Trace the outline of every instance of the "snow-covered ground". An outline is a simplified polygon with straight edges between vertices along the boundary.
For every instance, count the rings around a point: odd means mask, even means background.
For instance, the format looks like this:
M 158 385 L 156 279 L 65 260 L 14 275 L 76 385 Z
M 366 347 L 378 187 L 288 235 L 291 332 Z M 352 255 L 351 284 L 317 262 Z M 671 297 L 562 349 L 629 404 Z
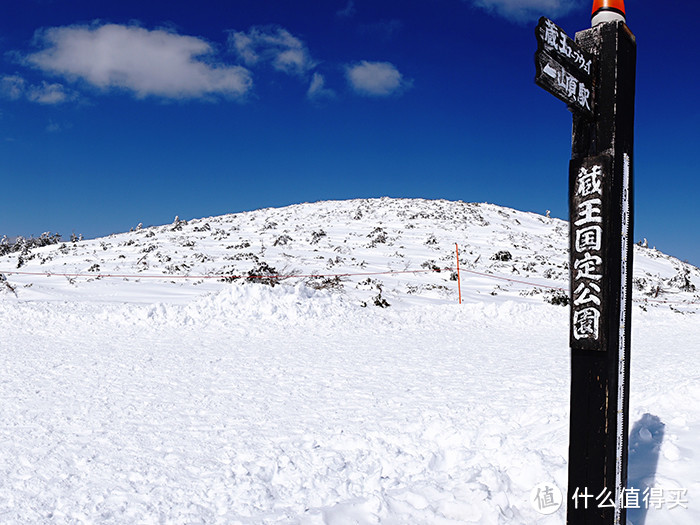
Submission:
M 566 490 L 569 384 L 568 309 L 548 303 L 567 287 L 566 222 L 495 206 L 437 201 L 381 199 L 307 204 L 145 228 L 106 238 L 37 248 L 0 257 L 0 270 L 9 285 L 0 284 L 0 523 L 445 524 L 563 524 L 564 508 L 549 516 L 538 513 L 529 502 L 531 489 L 544 481 Z M 636 247 L 631 386 L 630 483 L 682 496 L 658 508 L 630 510 L 630 524 L 700 524 L 700 295 L 700 271 L 652 249 Z M 292 276 L 274 287 L 241 278 L 228 283 L 209 276 L 265 272 Z M 463 305 L 457 304 L 455 243 L 459 243 Z

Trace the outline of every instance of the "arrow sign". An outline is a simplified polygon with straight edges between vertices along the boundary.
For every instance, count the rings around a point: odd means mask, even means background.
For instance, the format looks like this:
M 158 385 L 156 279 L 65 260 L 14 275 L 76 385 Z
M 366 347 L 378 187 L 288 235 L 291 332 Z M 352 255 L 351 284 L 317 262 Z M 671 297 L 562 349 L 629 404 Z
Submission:
M 581 75 L 568 69 L 557 61 L 544 51 L 538 51 L 535 56 L 537 70 L 535 79 L 535 83 L 567 104 L 573 110 L 591 116 L 593 115 L 593 90 L 592 81 L 586 82 Z
M 562 29 L 549 19 L 542 17 L 535 31 L 538 47 L 535 57 L 536 67 L 536 84 L 565 102 L 574 111 L 593 116 L 593 84 L 595 60 L 591 54 L 584 50 L 570 38 L 566 34 Z

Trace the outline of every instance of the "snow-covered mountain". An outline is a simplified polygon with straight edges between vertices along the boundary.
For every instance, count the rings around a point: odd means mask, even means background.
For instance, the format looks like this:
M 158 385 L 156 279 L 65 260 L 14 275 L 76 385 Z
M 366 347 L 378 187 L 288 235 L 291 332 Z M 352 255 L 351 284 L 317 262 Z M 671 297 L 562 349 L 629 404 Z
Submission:
M 0 247 L 0 523 L 110 524 L 141 523 L 248 525 L 459 525 L 563 525 L 565 506 L 548 515 L 532 504 L 532 493 L 544 482 L 567 494 L 570 359 L 568 309 L 559 306 L 568 286 L 566 222 L 487 204 L 385 198 L 307 204 L 171 223 L 96 239 L 53 243 L 55 237 Z M 629 525 L 697 525 L 700 521 L 700 375 L 699 270 L 652 249 L 636 247 L 631 348 L 629 486 L 640 491 L 639 506 L 628 510 Z M 459 247 L 463 305 L 457 304 L 456 243 Z M 641 493 L 654 489 L 655 504 L 645 506 Z
M 456 249 L 459 245 L 462 292 L 464 301 L 479 301 L 486 294 L 521 300 L 529 296 L 550 301 L 561 293 L 555 288 L 568 289 L 568 227 L 565 221 L 493 205 L 435 200 L 382 198 L 310 203 L 185 221 L 177 218 L 172 224 L 143 228 L 92 240 L 63 243 L 16 252 L 0 257 L 0 271 L 13 283 L 19 297 L 29 299 L 66 294 L 71 297 L 106 294 L 115 299 L 142 301 L 188 296 L 222 288 L 215 276 L 257 276 L 246 280 L 273 284 L 279 280 L 261 278 L 268 275 L 292 276 L 281 280 L 290 283 L 305 282 L 309 287 L 334 289 L 368 305 L 421 300 L 454 302 L 457 298 Z M 657 305 L 667 300 L 676 305 L 700 300 L 700 270 L 650 248 L 635 247 L 635 300 Z

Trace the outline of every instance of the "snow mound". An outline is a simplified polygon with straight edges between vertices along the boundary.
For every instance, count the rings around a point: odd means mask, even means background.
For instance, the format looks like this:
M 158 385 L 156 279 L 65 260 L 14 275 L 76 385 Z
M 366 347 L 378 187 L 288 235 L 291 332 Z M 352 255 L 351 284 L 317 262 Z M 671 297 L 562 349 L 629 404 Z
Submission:
M 350 311 L 357 311 L 358 307 L 348 304 L 343 296 L 322 290 L 315 290 L 306 286 L 302 282 L 292 286 L 279 285 L 273 286 L 250 284 L 233 284 L 223 290 L 198 298 L 187 305 L 168 308 L 161 304 L 148 310 L 148 317 L 156 321 L 181 324 L 238 324 L 252 322 L 279 323 L 292 323 L 297 324 L 343 316 Z

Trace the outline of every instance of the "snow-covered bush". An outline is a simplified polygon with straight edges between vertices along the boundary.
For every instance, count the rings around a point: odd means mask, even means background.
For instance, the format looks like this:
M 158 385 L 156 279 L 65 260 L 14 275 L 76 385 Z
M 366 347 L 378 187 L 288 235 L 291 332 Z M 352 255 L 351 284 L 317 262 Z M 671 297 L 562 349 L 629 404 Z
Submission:
M 679 269 L 677 275 L 669 280 L 669 284 L 677 288 L 682 291 L 689 292 L 694 292 L 696 289 L 695 285 L 691 282 L 690 275 L 690 270 L 687 266 Z
M 34 248 L 61 243 L 61 237 L 59 233 L 54 233 L 46 232 L 35 238 L 33 237 L 27 238 L 20 236 L 15 239 L 14 242 L 10 242 L 7 236 L 3 236 L 2 240 L 0 240 L 0 256 L 6 255 L 11 253 L 20 252 L 24 255 L 26 255 Z
M 320 231 L 313 231 L 311 235 L 310 245 L 311 244 L 317 244 L 320 240 L 322 238 L 327 236 L 326 232 L 322 229 L 318 230 Z
M 385 308 L 389 307 L 390 303 L 387 302 L 385 298 L 383 298 L 381 292 L 379 294 L 372 298 L 373 304 L 378 307 Z
M 255 267 L 248 272 L 247 282 L 251 282 L 269 285 L 273 287 L 281 281 L 279 273 L 275 268 L 270 266 L 264 261 L 262 261 Z
M 553 305 L 565 306 L 565 307 L 569 305 L 569 297 L 567 293 L 563 291 L 558 290 L 554 290 L 549 293 L 545 295 L 544 300 L 549 303 Z
M 294 240 L 288 235 L 284 234 L 275 239 L 274 243 L 273 241 L 273 246 L 283 245 L 287 245 L 289 243 Z
M 503 250 L 494 254 L 491 258 L 491 260 L 493 260 L 507 262 L 512 260 L 512 255 L 509 251 Z
M 15 294 L 13 295 L 17 295 L 16 290 L 16 288 L 9 282 L 4 274 L 0 274 L 0 292 L 9 292 Z
M 329 289 L 342 289 L 343 285 L 340 276 L 329 277 L 316 276 L 308 278 L 304 283 L 311 288 L 318 290 Z

